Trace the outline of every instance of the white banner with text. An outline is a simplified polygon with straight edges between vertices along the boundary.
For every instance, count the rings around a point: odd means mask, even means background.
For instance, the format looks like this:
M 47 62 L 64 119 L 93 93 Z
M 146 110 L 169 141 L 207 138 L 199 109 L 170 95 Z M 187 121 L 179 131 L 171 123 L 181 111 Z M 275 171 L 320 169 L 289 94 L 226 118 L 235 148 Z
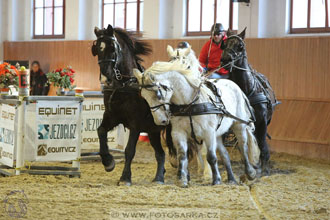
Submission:
M 3 164 L 8 166 L 13 167 L 15 151 L 15 122 L 16 108 L 13 106 L 12 106 L 4 104 L 0 105 L 0 164 Z
M 80 103 L 71 101 L 70 102 L 56 101 L 38 101 L 36 107 L 36 124 L 38 133 L 36 139 L 37 152 L 36 161 L 63 161 L 74 160 L 80 157 L 77 150 L 79 138 L 78 137 L 78 128 L 80 109 Z

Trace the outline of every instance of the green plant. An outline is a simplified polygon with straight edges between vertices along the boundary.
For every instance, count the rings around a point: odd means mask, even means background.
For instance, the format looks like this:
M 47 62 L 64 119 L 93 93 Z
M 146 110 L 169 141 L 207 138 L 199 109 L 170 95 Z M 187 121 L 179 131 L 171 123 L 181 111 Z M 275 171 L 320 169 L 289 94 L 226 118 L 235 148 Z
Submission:
M 48 81 L 48 83 L 52 83 L 55 87 L 60 87 L 66 89 L 72 90 L 77 86 L 73 85 L 74 81 L 75 72 L 69 65 L 67 68 L 63 68 L 57 69 L 53 71 L 46 74 Z

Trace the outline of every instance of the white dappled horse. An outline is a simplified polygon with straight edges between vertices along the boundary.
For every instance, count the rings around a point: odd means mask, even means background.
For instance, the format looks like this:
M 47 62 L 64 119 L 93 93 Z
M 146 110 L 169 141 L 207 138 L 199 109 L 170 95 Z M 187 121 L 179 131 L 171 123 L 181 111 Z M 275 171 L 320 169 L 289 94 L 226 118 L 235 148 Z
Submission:
M 186 65 L 188 69 L 192 70 L 192 72 L 197 78 L 201 77 L 201 71 L 203 68 L 201 67 L 197 58 L 194 51 L 192 50 L 190 44 L 188 48 L 179 48 L 173 49 L 172 46 L 168 45 L 167 47 L 167 51 L 170 62 L 179 62 Z M 212 177 L 212 173 L 211 169 L 208 164 L 205 164 L 206 158 L 206 149 L 199 145 L 197 145 L 197 154 L 198 170 L 198 174 L 203 177 L 207 179 Z M 177 167 L 177 162 L 176 158 L 170 157 L 170 162 L 173 166 Z M 195 144 L 191 142 L 190 142 L 190 144 Z
M 245 123 L 222 114 L 209 114 L 195 115 L 191 117 L 183 116 L 179 116 L 171 117 L 170 106 L 193 105 L 203 103 L 210 103 L 210 100 L 217 100 L 214 93 L 205 85 L 200 77 L 196 77 L 196 73 L 187 68 L 187 64 L 183 64 L 179 62 L 156 62 L 143 74 L 135 69 L 134 74 L 137 78 L 141 87 L 141 94 L 147 101 L 152 111 L 155 123 L 158 125 L 167 125 L 171 120 L 173 142 L 177 150 L 179 163 L 178 172 L 180 183 L 183 187 L 188 187 L 188 177 L 187 142 L 189 138 L 195 141 L 204 141 L 207 151 L 207 160 L 212 170 L 212 184 L 221 184 L 221 177 L 218 168 L 216 153 L 217 148 L 226 168 L 229 182 L 236 182 L 231 167 L 230 159 L 222 141 L 222 135 L 232 128 L 238 140 L 238 144 L 245 166 L 245 172 L 250 180 L 256 178 L 256 172 L 252 165 L 257 165 L 259 161 L 259 149 L 253 135 L 254 127 L 253 123 Z M 231 81 L 227 80 L 220 80 L 215 83 L 216 87 L 220 90 L 222 102 L 228 112 L 240 119 L 248 122 L 252 116 L 251 113 L 251 107 L 246 97 L 239 87 Z M 192 137 L 194 132 L 195 138 Z

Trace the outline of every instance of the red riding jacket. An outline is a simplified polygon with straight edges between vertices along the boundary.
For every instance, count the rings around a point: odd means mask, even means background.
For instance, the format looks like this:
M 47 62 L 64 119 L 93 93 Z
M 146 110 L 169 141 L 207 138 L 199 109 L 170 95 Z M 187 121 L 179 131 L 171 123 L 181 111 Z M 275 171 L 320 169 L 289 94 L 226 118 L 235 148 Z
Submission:
M 207 64 L 208 70 L 212 70 L 217 68 L 220 66 L 220 62 L 223 50 L 220 48 L 220 44 L 215 44 L 211 39 L 207 42 L 206 42 L 202 48 L 202 49 L 199 56 L 199 61 L 201 65 L 203 68 L 206 67 L 206 62 Z M 215 73 L 222 75 L 228 74 L 229 71 L 228 71 L 223 68 L 222 68 Z M 209 59 L 208 57 L 207 59 L 208 55 L 210 44 L 212 42 L 210 54 Z M 228 36 L 224 36 L 222 40 L 226 40 Z

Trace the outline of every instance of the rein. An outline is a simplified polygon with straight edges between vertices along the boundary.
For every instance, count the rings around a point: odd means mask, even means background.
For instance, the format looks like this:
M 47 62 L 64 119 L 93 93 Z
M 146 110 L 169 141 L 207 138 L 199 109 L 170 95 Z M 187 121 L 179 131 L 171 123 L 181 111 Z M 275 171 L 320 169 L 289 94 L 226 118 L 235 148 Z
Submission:
M 251 70 L 250 66 L 249 68 L 243 68 L 236 65 L 235 66 L 235 62 L 242 59 L 243 58 L 247 58 L 246 54 L 245 47 L 246 46 L 244 41 L 240 36 L 236 35 L 233 35 L 227 38 L 228 39 L 235 38 L 239 40 L 243 45 L 244 51 L 238 53 L 232 49 L 231 50 L 235 56 L 235 59 L 223 66 L 224 67 L 230 65 L 230 72 L 232 72 L 233 68 L 251 73 L 251 77 L 253 78 L 253 83 L 251 91 L 247 94 L 246 94 L 248 99 L 249 99 L 251 105 L 260 104 L 258 103 L 267 102 L 269 101 L 265 95 L 265 91 L 264 86 L 260 85 L 261 89 L 262 87 L 263 93 L 256 93 L 257 89 L 257 84 L 260 84 L 259 80 L 257 79 L 255 73 Z

